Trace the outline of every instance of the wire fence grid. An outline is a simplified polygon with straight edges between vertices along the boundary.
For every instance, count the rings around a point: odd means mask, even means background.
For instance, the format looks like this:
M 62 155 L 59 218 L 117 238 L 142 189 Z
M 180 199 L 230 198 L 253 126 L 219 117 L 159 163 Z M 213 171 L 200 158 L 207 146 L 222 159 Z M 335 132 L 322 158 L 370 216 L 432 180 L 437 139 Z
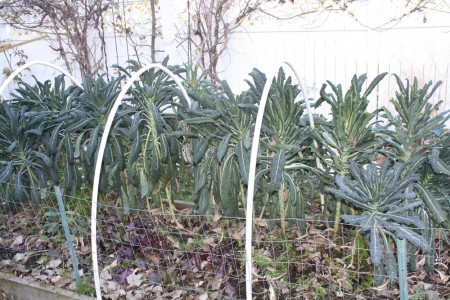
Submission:
M 245 251 L 244 246 L 245 218 L 233 218 L 217 215 L 196 215 L 190 210 L 177 211 L 175 224 L 166 209 L 150 205 L 145 209 L 131 209 L 127 214 L 113 195 L 109 195 L 99 203 L 98 244 L 100 279 L 103 297 L 107 299 L 245 299 Z M 253 298 L 259 299 L 398 299 L 398 284 L 390 284 L 387 276 L 375 270 L 370 262 L 370 252 L 368 238 L 352 226 L 341 224 L 337 240 L 333 238 L 333 223 L 311 217 L 304 232 L 299 232 L 296 226 L 289 226 L 285 234 L 281 233 L 278 219 L 255 219 L 253 234 Z M 40 203 L 25 203 L 1 197 L 0 242 L 0 272 L 11 272 L 18 276 L 32 276 L 39 282 L 72 290 L 76 290 L 68 248 L 65 242 L 54 192 L 48 192 L 48 196 Z M 413 299 L 446 299 L 450 294 L 450 230 L 434 228 L 435 249 L 433 263 L 426 269 L 427 256 L 416 249 L 408 249 L 409 267 L 408 274 L 409 292 Z M 92 266 L 89 233 L 90 199 L 65 195 L 64 199 L 74 246 L 83 282 L 87 284 L 87 294 L 92 288 Z M 287 222 L 294 224 L 298 220 L 291 219 Z

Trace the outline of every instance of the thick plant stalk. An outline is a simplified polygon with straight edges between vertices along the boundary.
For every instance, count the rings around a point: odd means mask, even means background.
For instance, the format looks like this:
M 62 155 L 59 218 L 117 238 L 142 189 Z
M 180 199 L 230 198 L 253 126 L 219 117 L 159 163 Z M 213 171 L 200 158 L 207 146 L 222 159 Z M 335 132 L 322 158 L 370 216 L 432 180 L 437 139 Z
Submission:
M 397 249 L 398 264 L 399 284 L 400 296 L 400 300 L 407 300 L 408 298 L 408 293 L 407 270 L 407 248 L 406 241 L 402 239 L 396 239 Z
M 175 210 L 174 205 L 172 199 L 172 192 L 170 183 L 167 183 L 165 187 L 165 190 L 167 198 L 169 208 L 169 212 L 171 219 L 174 223 L 178 223 L 177 222 L 175 215 Z M 161 204 L 163 208 L 163 204 L 161 202 Z
M 333 235 L 333 240 L 336 240 L 338 235 L 339 228 L 341 216 L 342 204 L 342 200 L 340 199 L 336 199 L 335 215 Z M 343 159 L 341 155 L 341 160 L 342 158 L 341 165 L 343 166 L 340 172 L 339 171 L 339 175 L 344 177 L 348 175 L 348 171 L 347 171 L 349 167 L 348 164 L 348 157 L 346 154 Z
M 430 239 L 431 237 L 430 243 L 432 251 L 428 254 L 426 256 L 425 271 L 429 273 L 432 273 L 434 270 L 435 253 L 436 243 L 434 236 L 434 228 L 430 228 L 429 230 L 430 234 Z
M 77 286 L 79 286 L 81 282 L 80 279 L 80 275 L 78 267 L 78 263 L 76 257 L 74 248 L 72 242 L 71 234 L 64 206 L 64 203 L 62 198 L 62 194 L 59 186 L 55 186 L 54 188 L 59 208 L 60 215 L 64 232 L 70 255 L 71 261 L 76 282 Z
M 408 271 L 411 272 L 415 272 L 417 269 L 417 258 L 415 250 L 417 249 L 411 244 L 411 243 L 407 243 L 407 248 L 408 252 L 407 256 L 409 261 L 408 264 Z
M 339 226 L 340 222 L 342 205 L 342 200 L 340 199 L 336 199 L 335 218 L 334 222 L 333 239 L 336 240 L 338 235 L 339 230 Z
M 240 187 L 240 195 L 239 195 L 242 201 L 243 206 L 244 210 L 244 215 L 246 215 L 246 203 L 245 192 L 244 187 L 242 181 L 239 183 Z
M 278 198 L 280 213 L 280 218 L 282 235 L 285 239 L 286 237 L 286 212 L 285 193 L 285 189 L 283 183 L 282 185 L 278 190 Z

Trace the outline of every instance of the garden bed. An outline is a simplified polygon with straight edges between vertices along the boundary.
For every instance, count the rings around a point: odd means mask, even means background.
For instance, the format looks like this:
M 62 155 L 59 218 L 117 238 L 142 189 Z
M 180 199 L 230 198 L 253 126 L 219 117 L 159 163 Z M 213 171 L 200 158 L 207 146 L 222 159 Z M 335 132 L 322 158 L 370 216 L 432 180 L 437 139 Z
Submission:
M 145 297 L 153 299 L 245 299 L 244 219 L 230 219 L 217 215 L 210 217 L 193 216 L 189 210 L 183 210 L 177 215 L 178 225 L 173 223 L 159 208 L 149 211 L 134 211 L 126 215 L 119 210 L 108 207 L 99 210 L 100 223 L 98 236 L 101 284 L 104 299 L 141 299 Z M 327 299 L 331 297 L 341 299 L 398 299 L 397 284 L 388 287 L 387 280 L 381 287 L 373 288 L 374 274 L 370 261 L 367 241 L 350 227 L 343 227 L 337 240 L 332 239 L 333 231 L 322 222 L 307 221 L 307 232 L 301 233 L 293 226 L 284 236 L 277 225 L 269 229 L 270 222 L 263 220 L 255 220 L 254 243 L 254 279 L 253 290 L 255 299 L 269 299 L 272 292 L 279 299 Z M 93 296 L 90 239 L 87 227 L 79 227 L 73 237 L 82 277 L 83 284 L 77 288 L 71 271 L 69 254 L 61 229 L 52 236 L 46 234 L 49 220 L 44 210 L 29 207 L 14 216 L 4 216 L 0 228 L 0 271 L 27 279 L 33 282 L 77 292 Z M 440 232 L 435 235 L 437 239 L 435 273 L 424 272 L 424 256 L 417 254 L 417 271 L 408 273 L 410 294 L 417 297 L 412 299 L 444 299 L 450 296 L 450 274 L 448 268 L 450 261 L 450 247 L 443 238 L 449 232 Z M 80 216 L 85 224 L 89 224 L 88 218 Z

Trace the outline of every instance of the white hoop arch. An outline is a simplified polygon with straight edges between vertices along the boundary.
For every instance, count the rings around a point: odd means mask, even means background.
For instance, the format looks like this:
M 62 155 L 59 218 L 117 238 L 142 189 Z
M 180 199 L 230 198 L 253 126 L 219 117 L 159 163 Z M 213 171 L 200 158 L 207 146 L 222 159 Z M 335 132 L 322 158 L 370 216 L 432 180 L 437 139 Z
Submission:
M 113 120 L 122 101 L 129 88 L 133 85 L 134 81 L 147 70 L 154 68 L 161 70 L 171 77 L 181 91 L 188 104 L 190 105 L 191 101 L 179 78 L 174 75 L 170 70 L 160 64 L 150 64 L 143 67 L 135 73 L 129 78 L 127 83 L 117 97 L 108 115 L 102 136 L 98 151 L 98 154 L 95 167 L 92 197 L 91 220 L 91 236 L 92 256 L 94 280 L 97 299 L 101 299 L 100 279 L 99 275 L 98 264 L 97 241 L 96 237 L 97 235 L 97 218 L 98 196 L 98 192 L 100 180 L 101 166 L 103 161 L 105 146 L 106 148 L 107 139 L 111 129 Z
M 70 79 L 71 79 L 74 84 L 83 89 L 83 87 L 79 81 L 72 76 L 69 72 L 54 64 L 44 61 L 31 61 L 21 66 L 12 73 L 3 83 L 0 87 L 0 96 L 1 96 L 6 88 L 9 84 L 20 72 L 29 67 L 33 65 L 44 65 L 52 68 L 56 70 L 57 70 L 65 75 Z
M 259 142 L 263 118 L 273 77 L 277 75 L 276 69 L 268 74 L 266 84 L 265 84 L 261 98 L 257 115 L 252 143 L 249 170 L 248 188 L 247 193 L 246 218 L 245 251 L 246 275 L 246 299 L 251 300 L 252 298 L 252 236 L 253 214 L 255 185 L 256 165 L 259 146 Z M 293 71 L 299 84 L 303 94 L 309 119 L 310 125 L 314 129 L 314 122 L 307 92 L 296 70 L 290 62 L 282 62 L 285 64 Z M 318 158 L 316 161 L 318 168 L 322 167 Z M 323 197 L 321 194 L 321 203 L 323 207 Z M 317 148 L 317 144 L 315 141 L 315 145 Z

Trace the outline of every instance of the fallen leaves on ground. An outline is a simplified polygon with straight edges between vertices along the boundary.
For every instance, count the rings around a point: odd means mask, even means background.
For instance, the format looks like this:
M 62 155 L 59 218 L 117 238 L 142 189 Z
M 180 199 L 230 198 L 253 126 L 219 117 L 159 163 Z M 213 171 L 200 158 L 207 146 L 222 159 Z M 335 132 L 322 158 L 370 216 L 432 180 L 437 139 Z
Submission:
M 98 249 L 100 268 L 100 283 L 104 299 L 245 299 L 245 262 L 244 253 L 245 221 L 227 218 L 217 214 L 209 218 L 189 215 L 189 212 L 181 212 L 177 219 L 184 229 L 173 226 L 170 219 L 157 209 L 147 212 L 139 212 L 128 215 L 121 214 L 112 209 L 103 208 L 99 213 Z M 333 231 L 319 222 L 309 221 L 306 232 L 301 233 L 293 227 L 284 236 L 278 227 L 266 220 L 256 219 L 254 225 L 253 257 L 254 275 L 253 289 L 256 299 L 270 299 L 275 296 L 279 299 L 317 299 L 330 297 L 340 299 L 397 299 L 399 292 L 396 284 L 391 285 L 386 281 L 381 287 L 373 288 L 373 270 L 369 260 L 367 249 L 354 249 L 354 233 L 346 226 L 338 241 L 332 239 Z M 43 212 L 37 213 L 30 207 L 13 216 L 4 217 L 5 223 L 0 226 L 0 271 L 23 277 L 32 277 L 42 283 L 68 289 L 75 289 L 69 253 L 62 231 L 52 235 L 48 234 L 45 229 L 46 219 Z M 421 295 L 426 291 L 428 299 L 444 299 L 450 296 L 450 247 L 442 236 L 437 236 L 440 247 L 435 259 L 434 273 L 425 273 L 426 257 L 417 252 L 417 270 L 409 273 L 410 295 Z M 89 231 L 87 227 L 78 229 L 72 236 L 83 281 L 92 284 L 92 268 Z M 89 224 L 86 216 L 83 223 Z

